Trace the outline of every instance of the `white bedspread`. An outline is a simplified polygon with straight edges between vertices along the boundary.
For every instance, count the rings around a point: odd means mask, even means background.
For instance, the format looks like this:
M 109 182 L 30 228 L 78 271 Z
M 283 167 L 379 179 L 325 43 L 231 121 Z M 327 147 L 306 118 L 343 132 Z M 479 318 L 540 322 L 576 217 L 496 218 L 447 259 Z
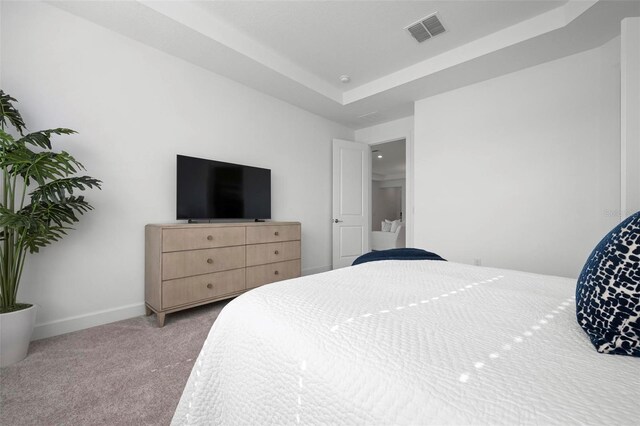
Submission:
M 640 401 L 640 358 L 598 354 L 575 321 L 575 280 L 437 261 L 379 261 L 265 286 L 242 295 L 227 305 L 216 321 L 195 364 L 175 414 L 173 424 L 534 424 L 638 424 Z

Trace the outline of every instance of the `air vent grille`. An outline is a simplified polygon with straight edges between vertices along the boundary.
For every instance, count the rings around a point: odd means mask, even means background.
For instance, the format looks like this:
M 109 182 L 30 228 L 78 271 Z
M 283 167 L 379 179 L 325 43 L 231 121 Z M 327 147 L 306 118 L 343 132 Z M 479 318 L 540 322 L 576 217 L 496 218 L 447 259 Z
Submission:
M 435 13 L 424 18 L 417 22 L 411 24 L 405 28 L 417 41 L 421 43 L 433 37 L 443 33 L 446 31 L 442 23 Z
M 431 38 L 431 36 L 427 30 L 423 25 L 422 23 L 417 23 L 407 28 L 410 33 L 418 42 L 422 42 L 430 38 Z
M 421 22 L 426 28 L 431 35 L 432 36 L 436 36 L 446 31 L 444 27 L 436 15 L 434 15 Z

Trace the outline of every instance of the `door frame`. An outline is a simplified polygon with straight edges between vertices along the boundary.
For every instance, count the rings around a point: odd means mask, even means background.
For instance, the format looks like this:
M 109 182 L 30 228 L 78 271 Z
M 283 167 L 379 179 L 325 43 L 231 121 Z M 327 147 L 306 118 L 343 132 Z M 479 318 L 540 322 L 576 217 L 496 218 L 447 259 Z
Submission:
M 414 147 L 412 134 L 399 135 L 399 136 L 382 140 L 375 139 L 364 143 L 368 144 L 372 150 L 377 145 L 405 139 L 405 174 L 406 196 L 406 211 L 403 218 L 405 222 L 406 247 L 413 247 L 414 243 L 414 167 L 413 158 Z M 372 228 L 371 218 L 372 206 L 372 167 L 371 165 L 369 180 L 369 207 L 370 211 L 369 218 L 369 227 L 370 233 Z

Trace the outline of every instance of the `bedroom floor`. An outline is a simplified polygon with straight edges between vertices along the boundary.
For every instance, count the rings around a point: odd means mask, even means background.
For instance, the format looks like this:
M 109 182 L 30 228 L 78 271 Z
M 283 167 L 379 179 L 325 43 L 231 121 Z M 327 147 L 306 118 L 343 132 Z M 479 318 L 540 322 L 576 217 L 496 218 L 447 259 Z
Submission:
M 0 408 L 2 424 L 21 425 L 47 424 L 68 425 L 88 424 L 149 425 L 162 425 L 170 422 L 192 367 L 212 324 L 228 301 L 224 301 L 169 315 L 164 328 L 156 328 L 155 316 L 134 318 L 33 342 L 27 359 L 0 371 Z

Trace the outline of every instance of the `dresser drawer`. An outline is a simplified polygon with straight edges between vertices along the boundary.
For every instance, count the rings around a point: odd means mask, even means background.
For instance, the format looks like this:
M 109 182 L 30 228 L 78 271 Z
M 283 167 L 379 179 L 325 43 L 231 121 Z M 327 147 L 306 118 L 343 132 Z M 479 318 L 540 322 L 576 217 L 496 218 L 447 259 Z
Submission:
M 245 245 L 245 227 L 195 227 L 189 229 L 185 228 L 167 229 L 163 230 L 162 240 L 163 244 L 162 251 L 166 252 L 231 246 Z
M 196 302 L 238 292 L 245 290 L 245 272 L 242 268 L 234 270 L 214 273 L 185 278 L 166 281 L 162 282 L 162 308 L 165 309 Z
M 262 226 L 246 227 L 246 243 L 251 244 L 275 242 L 295 240 L 300 240 L 300 225 L 275 225 L 271 226 Z
M 166 280 L 221 271 L 245 267 L 245 246 L 238 246 L 236 247 L 231 247 L 163 253 L 162 256 L 162 279 Z
M 260 223 L 247 222 L 209 223 L 194 225 L 183 224 L 145 225 L 145 311 L 148 316 L 155 311 L 159 328 L 164 325 L 166 315 L 175 312 L 192 307 L 234 297 L 246 291 L 264 284 L 300 276 L 301 271 L 301 226 L 299 222 L 274 222 Z
M 247 266 L 252 266 L 284 261 L 300 258 L 300 241 L 290 241 L 286 242 L 264 244 L 248 245 L 247 244 L 246 261 Z
M 299 259 L 295 260 L 250 267 L 246 268 L 246 288 L 248 289 L 260 286 L 266 284 L 278 281 L 299 277 L 301 272 L 301 264 Z

